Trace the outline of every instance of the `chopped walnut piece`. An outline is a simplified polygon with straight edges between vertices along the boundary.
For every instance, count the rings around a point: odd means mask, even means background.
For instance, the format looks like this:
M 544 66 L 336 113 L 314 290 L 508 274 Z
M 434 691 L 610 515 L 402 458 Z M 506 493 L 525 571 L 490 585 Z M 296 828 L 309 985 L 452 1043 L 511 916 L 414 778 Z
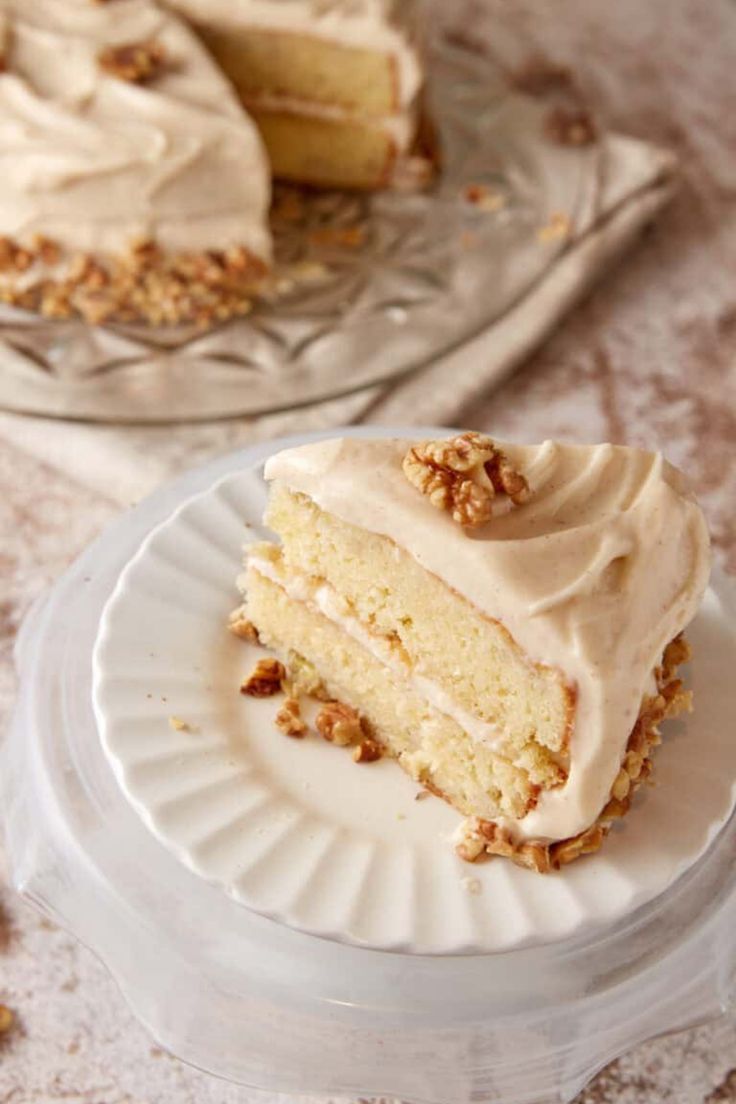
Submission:
M 601 846 L 607 832 L 607 828 L 600 824 L 595 824 L 585 832 L 569 840 L 551 846 L 548 851 L 551 862 L 550 868 L 558 869 L 562 866 L 574 861 L 584 855 L 597 851 Z
M 340 746 L 348 746 L 363 741 L 364 737 L 361 719 L 357 711 L 351 707 L 337 701 L 329 701 L 319 712 L 316 719 L 317 730 L 324 739 Z
M 258 632 L 255 625 L 244 614 L 245 607 L 241 606 L 232 612 L 228 619 L 228 630 L 240 638 L 256 644 L 260 642 Z
M 98 290 L 108 285 L 110 277 L 107 272 L 91 255 L 79 254 L 72 259 L 67 276 L 76 285 L 94 290 Z
M 485 852 L 485 844 L 483 840 L 476 837 L 469 837 L 456 843 L 455 848 L 455 852 L 459 858 L 466 862 L 473 863 Z
M 594 143 L 597 138 L 597 129 L 590 113 L 585 108 L 568 108 L 559 106 L 552 109 L 548 114 L 545 120 L 544 127 L 547 138 L 553 143 L 564 146 L 583 147 Z
M 495 191 L 484 184 L 471 183 L 465 186 L 462 192 L 463 198 L 469 203 L 484 211 L 491 213 L 501 210 L 506 205 L 506 198 L 501 192 Z
M 536 841 L 531 841 L 522 844 L 514 850 L 510 857 L 515 864 L 542 874 L 550 872 L 552 868 L 548 846 Z
M 11 269 L 13 266 L 15 251 L 15 246 L 12 240 L 7 235 L 0 238 L 0 271 Z
M 479 817 L 470 817 L 460 824 L 454 836 L 455 852 L 461 860 L 473 863 L 486 851 L 486 840 L 481 832 Z
M 293 738 L 302 738 L 307 731 L 307 726 L 302 717 L 298 699 L 289 696 L 276 714 L 275 725 L 283 733 Z
M 35 257 L 31 251 L 19 245 L 8 237 L 0 237 L 0 271 L 9 270 L 19 272 L 27 271 L 34 263 Z
M 143 84 L 159 76 L 167 61 L 166 51 L 162 44 L 154 40 L 108 47 L 98 55 L 98 62 L 103 71 L 114 77 L 132 83 Z
M 679 634 L 667 646 L 664 652 L 662 664 L 660 671 L 662 679 L 669 680 L 673 675 L 678 666 L 687 662 L 691 657 L 691 649 L 683 634 Z
M 369 738 L 362 738 L 354 749 L 352 757 L 355 762 L 373 762 L 379 760 L 382 756 L 382 746 L 376 741 Z
M 240 688 L 242 694 L 255 697 L 268 697 L 273 696 L 281 690 L 281 682 L 286 676 L 285 668 L 281 662 L 272 658 L 266 658 L 258 661 L 250 675 L 245 679 Z
M 543 244 L 564 239 L 570 236 L 572 232 L 572 223 L 569 217 L 562 212 L 553 212 L 548 222 L 537 231 L 537 238 Z
M 161 258 L 160 250 L 153 239 L 146 237 L 131 240 L 128 250 L 127 262 L 131 267 L 136 272 L 154 267 Z M 189 262 L 191 258 L 187 257 L 183 263 Z
M 330 703 L 331 699 L 322 680 L 313 664 L 294 651 L 290 651 L 288 657 L 289 681 L 294 695 L 302 695 Z
M 607 824 L 613 820 L 622 818 L 629 811 L 631 802 L 630 795 L 623 799 L 619 799 L 615 797 L 611 797 L 603 809 L 599 817 L 600 822 Z
M 27 249 L 9 238 L 0 238 L 0 271 L 10 275 L 27 270 L 40 263 L 54 268 L 53 275 L 39 272 L 30 283 L 16 287 L 3 282 L 0 292 L 0 300 L 26 310 L 36 310 L 50 318 L 67 318 L 76 314 L 95 325 L 113 319 L 126 322 L 144 320 L 154 325 L 194 322 L 198 325 L 210 325 L 230 317 L 243 315 L 251 309 L 254 294 L 261 286 L 266 270 L 264 263 L 240 246 L 225 252 L 193 254 L 164 254 L 151 239 L 133 242 L 124 254 L 101 259 L 85 254 L 63 257 L 58 247 L 48 239 L 36 237 Z
M 626 799 L 629 793 L 631 786 L 631 779 L 626 769 L 622 768 L 619 772 L 612 786 L 611 791 L 612 797 L 621 802 Z
M 404 458 L 402 468 L 408 481 L 424 494 L 436 508 L 450 512 L 454 521 L 465 527 L 474 527 L 489 520 L 492 513 L 492 503 L 497 493 L 505 493 L 516 505 L 526 501 L 529 495 L 528 484 L 522 475 L 514 470 L 505 456 L 486 435 L 474 432 L 467 432 L 453 438 L 426 442 L 411 447 Z
M 59 261 L 61 257 L 61 250 L 58 243 L 40 234 L 36 234 L 32 241 L 32 250 L 43 263 L 50 266 L 56 265 Z
M 15 1026 L 15 1016 L 12 1010 L 3 1004 L 0 1004 L 0 1036 L 8 1033 Z

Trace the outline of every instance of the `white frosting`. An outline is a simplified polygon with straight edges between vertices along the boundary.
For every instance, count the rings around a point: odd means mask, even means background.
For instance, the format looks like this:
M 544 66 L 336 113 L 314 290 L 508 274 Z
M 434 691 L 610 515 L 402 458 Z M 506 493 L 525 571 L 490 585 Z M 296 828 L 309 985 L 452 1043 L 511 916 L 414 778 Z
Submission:
M 557 666 L 577 691 L 577 707 L 570 747 L 570 772 L 566 785 L 542 794 L 536 808 L 518 823 L 507 822 L 518 838 L 565 839 L 585 829 L 596 819 L 609 795 L 642 700 L 665 646 L 694 616 L 708 580 L 709 540 L 703 515 L 678 472 L 659 455 L 612 445 L 578 446 L 547 442 L 538 446 L 501 445 L 513 464 L 524 473 L 533 492 L 527 504 L 500 514 L 478 530 L 465 531 L 407 482 L 400 465 L 411 441 L 334 439 L 280 452 L 267 462 L 265 475 L 309 496 L 323 509 L 352 524 L 386 536 L 488 616 L 502 622 L 531 660 Z
M 24 241 L 35 234 L 45 235 L 72 249 L 108 255 L 123 252 L 134 238 L 153 237 L 162 248 L 174 252 L 195 252 L 243 246 L 267 261 L 270 256 L 270 237 L 266 222 L 270 198 L 270 173 L 260 137 L 225 80 L 189 28 L 148 0 L 121 0 L 97 5 L 88 0 L 0 0 L 0 15 L 7 28 L 6 71 L 0 77 L 0 234 Z M 173 65 L 147 84 L 138 86 L 103 73 L 97 59 L 103 48 L 153 40 L 162 43 Z
M 221 29 L 271 29 L 313 36 L 347 46 L 377 51 L 391 55 L 395 59 L 398 78 L 399 108 L 403 109 L 414 103 L 422 84 L 422 71 L 416 51 L 397 17 L 406 4 L 392 0 L 165 0 L 170 5 L 196 23 Z
M 398 656 L 388 641 L 367 630 L 358 618 L 348 612 L 346 604 L 329 584 L 313 585 L 307 577 L 294 573 L 286 577 L 275 569 L 272 562 L 253 555 L 248 558 L 248 567 L 280 586 L 290 598 L 308 604 L 357 642 L 378 660 L 403 677 L 436 710 L 455 721 L 474 741 L 492 748 L 498 746 L 502 737 L 496 726 L 473 715 L 458 703 L 436 682 L 411 670 L 410 666 Z

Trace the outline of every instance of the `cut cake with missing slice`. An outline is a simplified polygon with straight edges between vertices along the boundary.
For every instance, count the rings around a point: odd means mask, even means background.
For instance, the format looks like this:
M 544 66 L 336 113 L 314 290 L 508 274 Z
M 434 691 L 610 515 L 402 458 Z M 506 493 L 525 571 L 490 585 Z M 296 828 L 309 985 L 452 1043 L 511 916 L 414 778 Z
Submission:
M 499 446 L 479 434 L 470 433 L 439 441 L 335 439 L 286 450 L 268 460 L 265 475 L 271 486 L 266 520 L 281 544 L 260 543 L 250 548 L 242 584 L 247 616 L 262 642 L 289 663 L 314 667 L 329 696 L 359 712 L 369 733 L 410 775 L 468 817 L 458 851 L 469 860 L 488 850 L 543 871 L 598 847 L 613 818 L 626 811 L 633 790 L 646 775 L 660 720 L 690 704 L 674 671 L 688 656 L 680 634 L 695 613 L 709 577 L 709 541 L 703 516 L 680 474 L 658 454 L 610 445 Z
M 425 76 L 412 0 L 167 0 L 170 6 L 190 20 L 233 85 L 259 127 L 276 177 L 312 185 L 370 190 L 386 187 L 421 187 L 431 179 L 437 150 L 424 106 Z

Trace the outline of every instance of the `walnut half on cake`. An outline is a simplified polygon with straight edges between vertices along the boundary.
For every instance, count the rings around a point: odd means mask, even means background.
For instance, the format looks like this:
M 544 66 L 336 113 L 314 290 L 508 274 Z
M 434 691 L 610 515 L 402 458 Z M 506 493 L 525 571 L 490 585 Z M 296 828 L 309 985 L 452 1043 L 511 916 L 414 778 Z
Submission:
M 536 447 L 498 444 L 478 433 L 435 441 L 334 439 L 280 452 L 268 461 L 265 475 L 271 486 L 266 522 L 282 543 L 252 546 L 242 582 L 247 616 L 262 643 L 284 657 L 295 653 L 313 665 L 331 697 L 359 711 L 374 738 L 414 778 L 471 819 L 461 834 L 458 853 L 471 860 L 488 851 L 544 872 L 597 848 L 647 772 L 660 721 L 689 703 L 675 672 L 688 650 L 679 635 L 696 612 L 709 576 L 709 540 L 703 516 L 680 473 L 657 454 L 611 445 L 578 446 L 546 442 Z

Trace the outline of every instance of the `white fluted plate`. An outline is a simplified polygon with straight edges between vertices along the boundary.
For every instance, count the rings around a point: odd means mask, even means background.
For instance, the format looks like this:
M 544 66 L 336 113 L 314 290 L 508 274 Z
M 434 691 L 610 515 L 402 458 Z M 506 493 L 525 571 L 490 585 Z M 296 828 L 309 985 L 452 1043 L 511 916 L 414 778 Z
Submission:
M 613 831 L 602 852 L 545 878 L 500 860 L 469 867 L 454 855 L 449 839 L 460 817 L 439 799 L 415 800 L 419 788 L 390 760 L 356 766 L 349 753 L 316 737 L 291 740 L 273 728 L 278 699 L 255 700 L 238 694 L 239 683 L 262 652 L 227 633 L 225 622 L 238 597 L 235 587 L 244 541 L 259 536 L 266 491 L 260 466 L 230 475 L 185 503 L 149 536 L 122 574 L 103 615 L 94 655 L 94 705 L 104 749 L 126 796 L 159 840 L 190 868 L 251 909 L 306 932 L 374 947 L 420 953 L 495 952 L 572 936 L 590 925 L 611 922 L 658 896 L 702 854 L 730 814 L 736 798 L 736 735 L 729 702 L 736 656 L 733 600 L 726 591 L 710 589 L 689 635 L 695 654 L 690 673 L 697 703 L 694 715 L 666 726 L 664 746 L 656 753 L 655 786 L 636 796 L 636 809 Z M 171 727 L 172 715 L 186 722 L 185 730 Z

